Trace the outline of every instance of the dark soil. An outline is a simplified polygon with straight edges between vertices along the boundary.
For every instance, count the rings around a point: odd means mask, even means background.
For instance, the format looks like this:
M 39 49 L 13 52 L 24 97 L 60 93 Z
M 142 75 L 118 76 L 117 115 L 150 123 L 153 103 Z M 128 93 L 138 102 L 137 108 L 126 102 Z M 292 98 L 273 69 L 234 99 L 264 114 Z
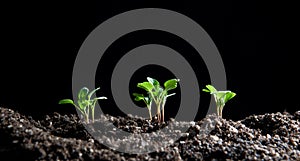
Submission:
M 261 115 L 253 115 L 239 121 L 226 120 L 219 118 L 214 115 L 209 115 L 203 120 L 196 122 L 180 122 L 171 120 L 163 124 L 136 117 L 123 117 L 101 116 L 94 124 L 102 122 L 112 122 L 119 129 L 136 134 L 143 133 L 149 134 L 154 131 L 158 131 L 163 128 L 178 134 L 177 126 L 190 126 L 188 130 L 184 133 L 180 133 L 181 138 L 167 147 L 163 147 L 158 144 L 156 151 L 146 154 L 131 154 L 123 153 L 113 150 L 99 143 L 97 140 L 107 142 L 117 146 L 121 145 L 125 141 L 113 139 L 117 136 L 116 131 L 97 131 L 91 127 L 92 131 L 99 132 L 111 136 L 104 138 L 94 138 L 86 129 L 84 125 L 76 115 L 61 115 L 57 113 L 47 116 L 42 120 L 34 120 L 30 117 L 25 116 L 6 108 L 0 108 L 0 152 L 1 160 L 108 160 L 211 160 L 215 159 L 220 160 L 300 160 L 300 125 L 299 121 L 300 117 L 300 110 L 293 114 L 287 113 L 276 113 Z M 204 120 L 210 122 L 215 122 L 215 124 L 207 124 L 206 128 L 211 128 L 207 134 L 202 131 Z M 165 140 L 170 141 L 175 136 L 162 136 Z M 137 145 L 141 143 L 136 142 Z

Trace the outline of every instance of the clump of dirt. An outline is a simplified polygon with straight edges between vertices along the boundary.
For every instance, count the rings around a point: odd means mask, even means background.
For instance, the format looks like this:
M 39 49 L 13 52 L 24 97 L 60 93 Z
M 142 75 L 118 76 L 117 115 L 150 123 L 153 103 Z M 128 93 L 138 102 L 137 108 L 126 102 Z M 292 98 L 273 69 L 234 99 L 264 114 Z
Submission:
M 210 115 L 198 122 L 193 121 L 189 122 L 177 121 L 173 119 L 165 123 L 160 124 L 155 120 L 151 121 L 136 117 L 114 117 L 107 115 L 103 115 L 92 124 L 85 124 L 75 115 L 62 115 L 55 113 L 46 116 L 41 120 L 34 120 L 29 116 L 25 116 L 7 108 L 0 108 L 0 156 L 12 160 L 49 160 L 188 160 L 192 159 L 203 160 L 224 160 L 228 159 L 233 160 L 300 160 L 300 146 L 299 142 L 300 130 L 300 110 L 293 114 L 287 113 L 276 113 L 260 115 L 252 115 L 240 121 L 225 120 L 214 115 Z M 154 133 L 159 136 L 152 148 L 152 152 L 140 154 L 131 154 L 117 151 L 118 148 L 123 147 L 131 150 L 144 148 L 148 147 L 143 140 L 151 140 Z M 133 135 L 119 139 L 119 134 L 125 132 Z M 114 145 L 116 150 L 110 149 L 105 145 Z M 114 129 L 106 128 L 108 124 L 113 125 Z M 177 129 L 187 128 L 186 132 Z M 137 139 L 142 133 L 143 139 Z

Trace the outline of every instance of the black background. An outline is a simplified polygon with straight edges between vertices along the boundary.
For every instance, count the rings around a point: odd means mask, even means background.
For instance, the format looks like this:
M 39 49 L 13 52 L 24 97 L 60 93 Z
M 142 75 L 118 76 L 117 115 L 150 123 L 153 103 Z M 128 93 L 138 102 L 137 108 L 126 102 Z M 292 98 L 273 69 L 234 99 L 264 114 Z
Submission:
M 239 119 L 254 113 L 258 114 L 284 111 L 293 112 L 299 109 L 299 61 L 297 57 L 300 53 L 297 47 L 299 43 L 298 30 L 296 24 L 299 19 L 297 5 L 289 2 L 266 2 L 262 3 L 253 1 L 236 2 L 232 1 L 166 1 L 162 2 L 152 1 L 131 0 L 132 1 L 101 1 L 63 2 L 16 2 L 8 4 L 1 4 L 1 28 L 0 83 L 0 106 L 15 109 L 23 113 L 39 117 L 51 112 L 70 113 L 76 112 L 71 106 L 57 105 L 58 101 L 63 98 L 72 98 L 72 74 L 73 64 L 80 46 L 90 32 L 103 22 L 113 16 L 133 9 L 150 7 L 170 9 L 188 16 L 202 26 L 214 41 L 223 59 L 227 75 L 228 89 L 236 92 L 237 96 L 224 107 L 224 118 Z M 167 34 L 150 31 L 139 33 L 134 33 L 121 38 L 115 43 L 116 49 L 112 48 L 106 53 L 115 52 L 120 53 L 146 43 L 158 43 L 176 46 L 182 55 L 193 52 L 191 48 L 186 44 Z M 131 85 L 137 80 L 141 81 L 145 80 L 145 74 L 151 74 L 160 80 L 168 79 L 173 74 L 169 71 L 153 66 L 144 69 L 135 75 L 130 87 L 135 87 Z M 99 72 L 95 83 L 103 88 L 98 95 L 109 95 L 108 87 L 109 75 Z M 198 79 L 201 86 L 210 83 L 204 66 L 199 72 L 203 79 Z M 101 64 L 108 67 L 114 65 L 115 57 Z M 203 63 L 200 57 L 197 62 L 192 64 L 202 67 Z M 180 98 L 174 97 L 168 102 L 176 102 Z M 160 69 L 162 74 L 155 74 L 154 70 Z M 201 106 L 207 106 L 207 101 L 204 100 Z M 114 106 L 106 101 L 105 106 Z M 201 94 L 205 99 L 209 96 Z

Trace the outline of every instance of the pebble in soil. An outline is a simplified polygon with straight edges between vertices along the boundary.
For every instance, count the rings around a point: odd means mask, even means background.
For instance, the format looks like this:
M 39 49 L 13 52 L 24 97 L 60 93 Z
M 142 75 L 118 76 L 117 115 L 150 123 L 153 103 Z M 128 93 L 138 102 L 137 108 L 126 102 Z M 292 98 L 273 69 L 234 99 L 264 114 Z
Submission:
M 115 117 L 104 115 L 97 119 L 94 124 L 88 124 L 83 123 L 74 115 L 62 115 L 55 113 L 48 115 L 42 120 L 34 120 L 30 117 L 27 117 L 7 108 L 0 108 L 0 155 L 15 160 L 25 158 L 29 160 L 161 160 L 188 160 L 192 159 L 203 160 L 227 160 L 300 160 L 300 148 L 299 144 L 300 128 L 299 117 L 300 119 L 300 110 L 293 114 L 285 113 L 275 113 L 260 115 L 252 115 L 242 120 L 238 121 L 227 120 L 219 118 L 214 115 L 210 115 L 198 122 L 181 122 L 172 119 L 164 124 L 159 124 L 155 121 L 146 120 L 136 117 Z M 105 144 L 109 145 L 113 145 L 116 149 L 141 151 L 141 148 L 151 150 L 151 153 L 143 154 L 129 154 L 116 151 L 106 147 Z M 152 147 L 146 144 L 149 139 L 153 139 L 153 133 L 158 138 Z M 127 131 L 130 135 L 126 137 L 115 139 Z M 110 130 L 109 125 L 115 128 Z M 188 129 L 182 132 L 181 129 Z M 142 135 L 142 139 L 138 138 Z

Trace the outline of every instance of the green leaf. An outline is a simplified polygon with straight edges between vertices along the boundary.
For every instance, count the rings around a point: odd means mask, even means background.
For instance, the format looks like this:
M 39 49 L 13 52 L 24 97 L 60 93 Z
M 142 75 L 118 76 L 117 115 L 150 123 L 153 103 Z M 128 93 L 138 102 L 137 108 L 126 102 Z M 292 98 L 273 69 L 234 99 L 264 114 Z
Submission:
M 89 101 L 89 103 L 90 107 L 93 108 L 94 108 L 94 106 L 98 99 L 96 98 L 95 98 Z
M 140 101 L 144 99 L 145 98 L 143 94 L 135 93 L 133 93 L 133 96 L 135 96 L 135 101 Z
M 151 100 L 152 99 L 148 97 L 144 97 L 145 103 L 148 104 L 146 105 L 151 107 L 151 102 L 152 104 Z
M 153 93 L 155 97 L 159 98 L 166 94 L 167 93 L 163 90 L 164 89 L 160 87 L 156 89 Z
M 85 110 L 86 108 L 90 103 L 88 100 L 84 99 L 85 100 L 78 100 L 77 102 L 79 106 L 79 107 L 81 110 Z
M 106 97 L 97 97 L 91 100 L 90 101 L 90 105 L 94 106 L 93 105 L 95 104 L 97 100 L 106 99 L 108 98 Z
M 85 87 L 84 87 L 79 91 L 78 95 L 78 99 L 80 100 L 84 100 L 87 99 L 87 96 L 89 92 L 89 89 Z
M 212 93 L 216 95 L 218 100 L 223 99 L 225 98 L 227 91 L 218 91 L 214 93 Z
M 206 85 L 206 88 L 208 89 L 203 89 L 204 92 L 210 92 L 211 94 L 217 92 L 217 90 L 211 85 Z
M 225 103 L 231 99 L 236 96 L 236 93 L 229 91 L 231 92 L 227 92 L 224 100 Z
M 149 82 L 155 87 L 160 86 L 160 84 L 156 79 L 149 77 L 147 77 L 148 82 Z
M 153 85 L 152 92 L 154 96 L 158 96 L 160 94 L 161 90 L 164 90 L 160 87 L 160 83 L 155 79 L 150 77 L 147 77 L 148 82 L 152 84 Z
M 106 99 L 108 98 L 103 96 L 101 97 L 94 98 L 98 100 L 102 99 Z
M 165 91 L 168 91 L 176 88 L 177 86 L 178 81 L 179 83 L 179 79 L 173 79 L 169 80 L 164 83 Z
M 152 92 L 152 89 L 155 87 L 149 82 L 144 82 L 142 83 L 138 83 L 137 87 L 141 88 L 147 91 L 148 92 Z
M 59 103 L 60 104 L 73 104 L 74 106 L 74 104 L 73 100 L 69 99 L 62 99 L 64 100 L 60 100 Z
M 96 91 L 100 89 L 100 87 L 99 87 L 95 89 L 88 94 L 88 98 L 92 98 L 91 97 Z
M 176 94 L 177 93 L 174 93 L 166 95 L 166 98 L 172 96 Z
M 91 100 L 90 101 L 89 103 L 91 108 L 94 108 L 97 101 L 98 100 L 103 99 L 107 99 L 107 97 L 99 97 L 95 98 Z
M 211 92 L 207 89 L 202 89 L 202 91 L 210 93 Z

